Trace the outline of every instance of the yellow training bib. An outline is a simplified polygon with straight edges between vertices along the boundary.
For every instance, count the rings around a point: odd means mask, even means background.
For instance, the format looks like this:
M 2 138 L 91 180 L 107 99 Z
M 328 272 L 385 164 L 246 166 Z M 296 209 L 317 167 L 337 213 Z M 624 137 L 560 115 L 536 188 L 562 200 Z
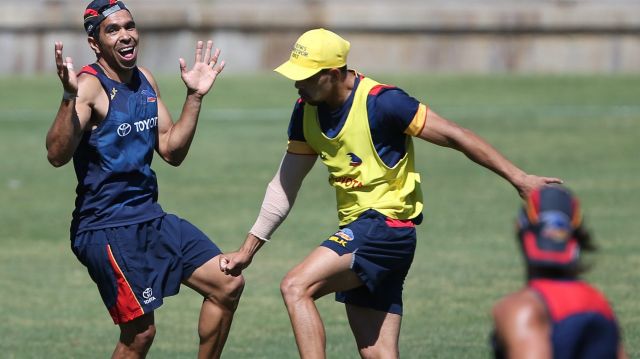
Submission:
M 371 89 L 379 83 L 363 76 L 355 92 L 352 106 L 342 129 L 334 138 L 329 138 L 321 131 L 316 107 L 308 104 L 304 106 L 303 129 L 306 141 L 320 156 L 329 171 L 329 182 L 336 190 L 337 207 L 340 225 L 345 225 L 356 219 L 359 215 L 369 209 L 373 209 L 393 219 L 407 220 L 419 216 L 423 207 L 420 183 L 420 175 L 414 170 L 414 150 L 411 136 L 406 135 L 406 154 L 394 167 L 389 168 L 378 156 L 371 137 L 367 108 L 367 97 Z

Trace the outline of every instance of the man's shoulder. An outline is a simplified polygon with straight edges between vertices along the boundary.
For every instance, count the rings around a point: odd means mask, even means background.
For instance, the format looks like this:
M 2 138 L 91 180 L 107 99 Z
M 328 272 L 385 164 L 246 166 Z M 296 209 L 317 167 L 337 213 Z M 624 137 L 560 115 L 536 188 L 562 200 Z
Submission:
M 144 67 L 140 66 L 137 67 L 141 74 L 150 81 L 154 81 L 154 79 L 153 75 L 150 70 Z
M 492 311 L 493 316 L 498 320 L 513 320 L 516 318 L 522 318 L 526 317 L 531 318 L 539 318 L 545 315 L 546 311 L 545 305 L 539 296 L 533 290 L 526 288 L 510 294 L 500 299 L 494 306 Z
M 86 83 L 93 83 L 100 84 L 99 76 L 100 72 L 99 72 L 97 67 L 93 64 L 89 64 L 84 66 L 77 73 L 79 84 Z
M 98 76 L 98 74 L 94 69 L 89 66 L 85 66 L 78 74 L 78 85 L 82 87 L 87 87 L 89 86 L 99 88 L 101 87 L 101 82 Z
M 100 113 L 107 113 L 108 98 L 103 86 L 99 77 L 99 73 L 96 69 L 89 65 L 86 65 L 82 69 L 78 74 L 78 99 L 76 105 L 81 107 L 86 106 L 90 107 L 92 112 L 96 110 Z
M 96 64 L 89 64 L 82 67 L 78 74 L 79 76 L 85 74 L 92 75 L 93 77 L 97 77 L 99 72 Z
M 78 77 L 78 83 L 79 93 L 83 94 L 87 98 L 93 98 L 103 91 L 102 85 L 98 75 L 97 71 L 88 65 L 79 72 Z
M 399 89 L 397 86 L 380 82 L 372 78 L 357 72 L 355 74 L 357 80 L 356 82 L 358 87 L 363 86 L 368 89 L 368 95 L 369 97 L 373 96 L 377 96 L 389 90 Z

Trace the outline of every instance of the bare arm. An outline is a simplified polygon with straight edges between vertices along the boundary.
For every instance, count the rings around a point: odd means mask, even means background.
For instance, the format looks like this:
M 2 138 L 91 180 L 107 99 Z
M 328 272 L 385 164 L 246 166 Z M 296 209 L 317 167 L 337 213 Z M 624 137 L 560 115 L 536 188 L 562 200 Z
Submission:
M 221 259 L 220 266 L 221 270 L 228 274 L 237 275 L 251 263 L 253 257 L 288 215 L 294 203 L 298 192 L 304 179 L 311 169 L 317 159 L 317 155 L 302 155 L 286 153 L 275 176 L 268 185 L 258 218 L 248 234 L 243 244 L 237 252 L 226 254 Z
M 217 77 L 222 71 L 225 65 L 224 61 L 217 63 L 220 52 L 218 48 L 212 53 L 213 41 L 208 41 L 206 47 L 203 51 L 203 41 L 198 41 L 196 48 L 195 64 L 192 69 L 187 70 L 185 59 L 179 59 L 182 80 L 187 88 L 187 95 L 178 121 L 174 123 L 169 112 L 161 98 L 157 84 L 149 72 L 142 69 L 156 91 L 158 103 L 158 131 L 159 135 L 157 151 L 166 162 L 175 166 L 180 165 L 187 155 L 194 136 L 203 99 L 212 87 Z
M 516 189 L 522 198 L 526 198 L 529 192 L 538 187 L 546 184 L 557 183 L 562 183 L 561 179 L 549 177 L 541 177 L 528 174 L 517 167 L 486 141 L 471 131 L 443 118 L 429 108 L 424 128 L 418 137 L 430 142 L 441 146 L 453 148 L 463 153 L 473 161 L 489 169 L 509 181 Z
M 619 344 L 618 343 L 617 359 L 629 359 L 629 357 L 624 348 L 624 344 L 623 340 L 622 335 L 620 335 Z M 619 327 L 619 331 L 621 334 L 621 331 Z
M 627 359 L 629 358 L 626 353 L 622 344 L 620 344 L 618 348 L 617 359 Z
M 82 76 L 78 79 L 74 70 L 71 57 L 63 58 L 62 51 L 64 45 L 60 42 L 55 42 L 55 61 L 58 75 L 63 85 L 64 95 L 52 125 L 49 130 L 46 137 L 47 159 L 55 168 L 64 165 L 72 158 L 86 128 L 89 124 L 92 112 L 91 105 L 100 90 L 100 84 L 89 76 Z
M 510 295 L 497 302 L 493 310 L 493 316 L 498 340 L 504 346 L 508 358 L 529 359 L 552 359 L 552 352 L 550 338 L 550 324 L 543 304 L 532 291 L 525 289 Z

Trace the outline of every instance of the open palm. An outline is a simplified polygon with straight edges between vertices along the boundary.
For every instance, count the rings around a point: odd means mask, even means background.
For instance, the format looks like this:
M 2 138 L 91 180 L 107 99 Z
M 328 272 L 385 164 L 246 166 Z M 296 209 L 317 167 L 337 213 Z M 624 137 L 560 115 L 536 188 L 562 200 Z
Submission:
M 62 42 L 55 42 L 54 46 L 55 52 L 55 61 L 56 65 L 57 73 L 62 83 L 63 87 L 66 92 L 73 93 L 78 93 L 78 82 L 76 72 L 74 71 L 73 64 L 71 57 L 63 57 L 63 46 Z
M 218 58 L 220 53 L 220 49 L 215 49 L 212 54 L 213 41 L 207 41 L 206 49 L 203 49 L 203 42 L 198 40 L 196 48 L 195 62 L 192 68 L 187 71 L 185 59 L 179 58 L 182 79 L 190 92 L 202 96 L 206 95 L 210 90 L 217 77 L 222 71 L 225 64 L 223 60 L 218 65 Z

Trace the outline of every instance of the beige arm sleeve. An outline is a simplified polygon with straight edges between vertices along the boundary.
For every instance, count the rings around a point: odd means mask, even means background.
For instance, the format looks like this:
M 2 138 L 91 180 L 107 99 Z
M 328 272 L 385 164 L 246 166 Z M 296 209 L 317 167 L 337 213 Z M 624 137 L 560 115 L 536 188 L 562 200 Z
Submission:
M 317 158 L 317 155 L 302 155 L 286 153 L 275 176 L 268 185 L 265 194 L 258 217 L 253 226 L 249 232 L 262 240 L 267 241 L 287 216 L 295 201 L 298 192 L 304 179 L 313 166 Z

